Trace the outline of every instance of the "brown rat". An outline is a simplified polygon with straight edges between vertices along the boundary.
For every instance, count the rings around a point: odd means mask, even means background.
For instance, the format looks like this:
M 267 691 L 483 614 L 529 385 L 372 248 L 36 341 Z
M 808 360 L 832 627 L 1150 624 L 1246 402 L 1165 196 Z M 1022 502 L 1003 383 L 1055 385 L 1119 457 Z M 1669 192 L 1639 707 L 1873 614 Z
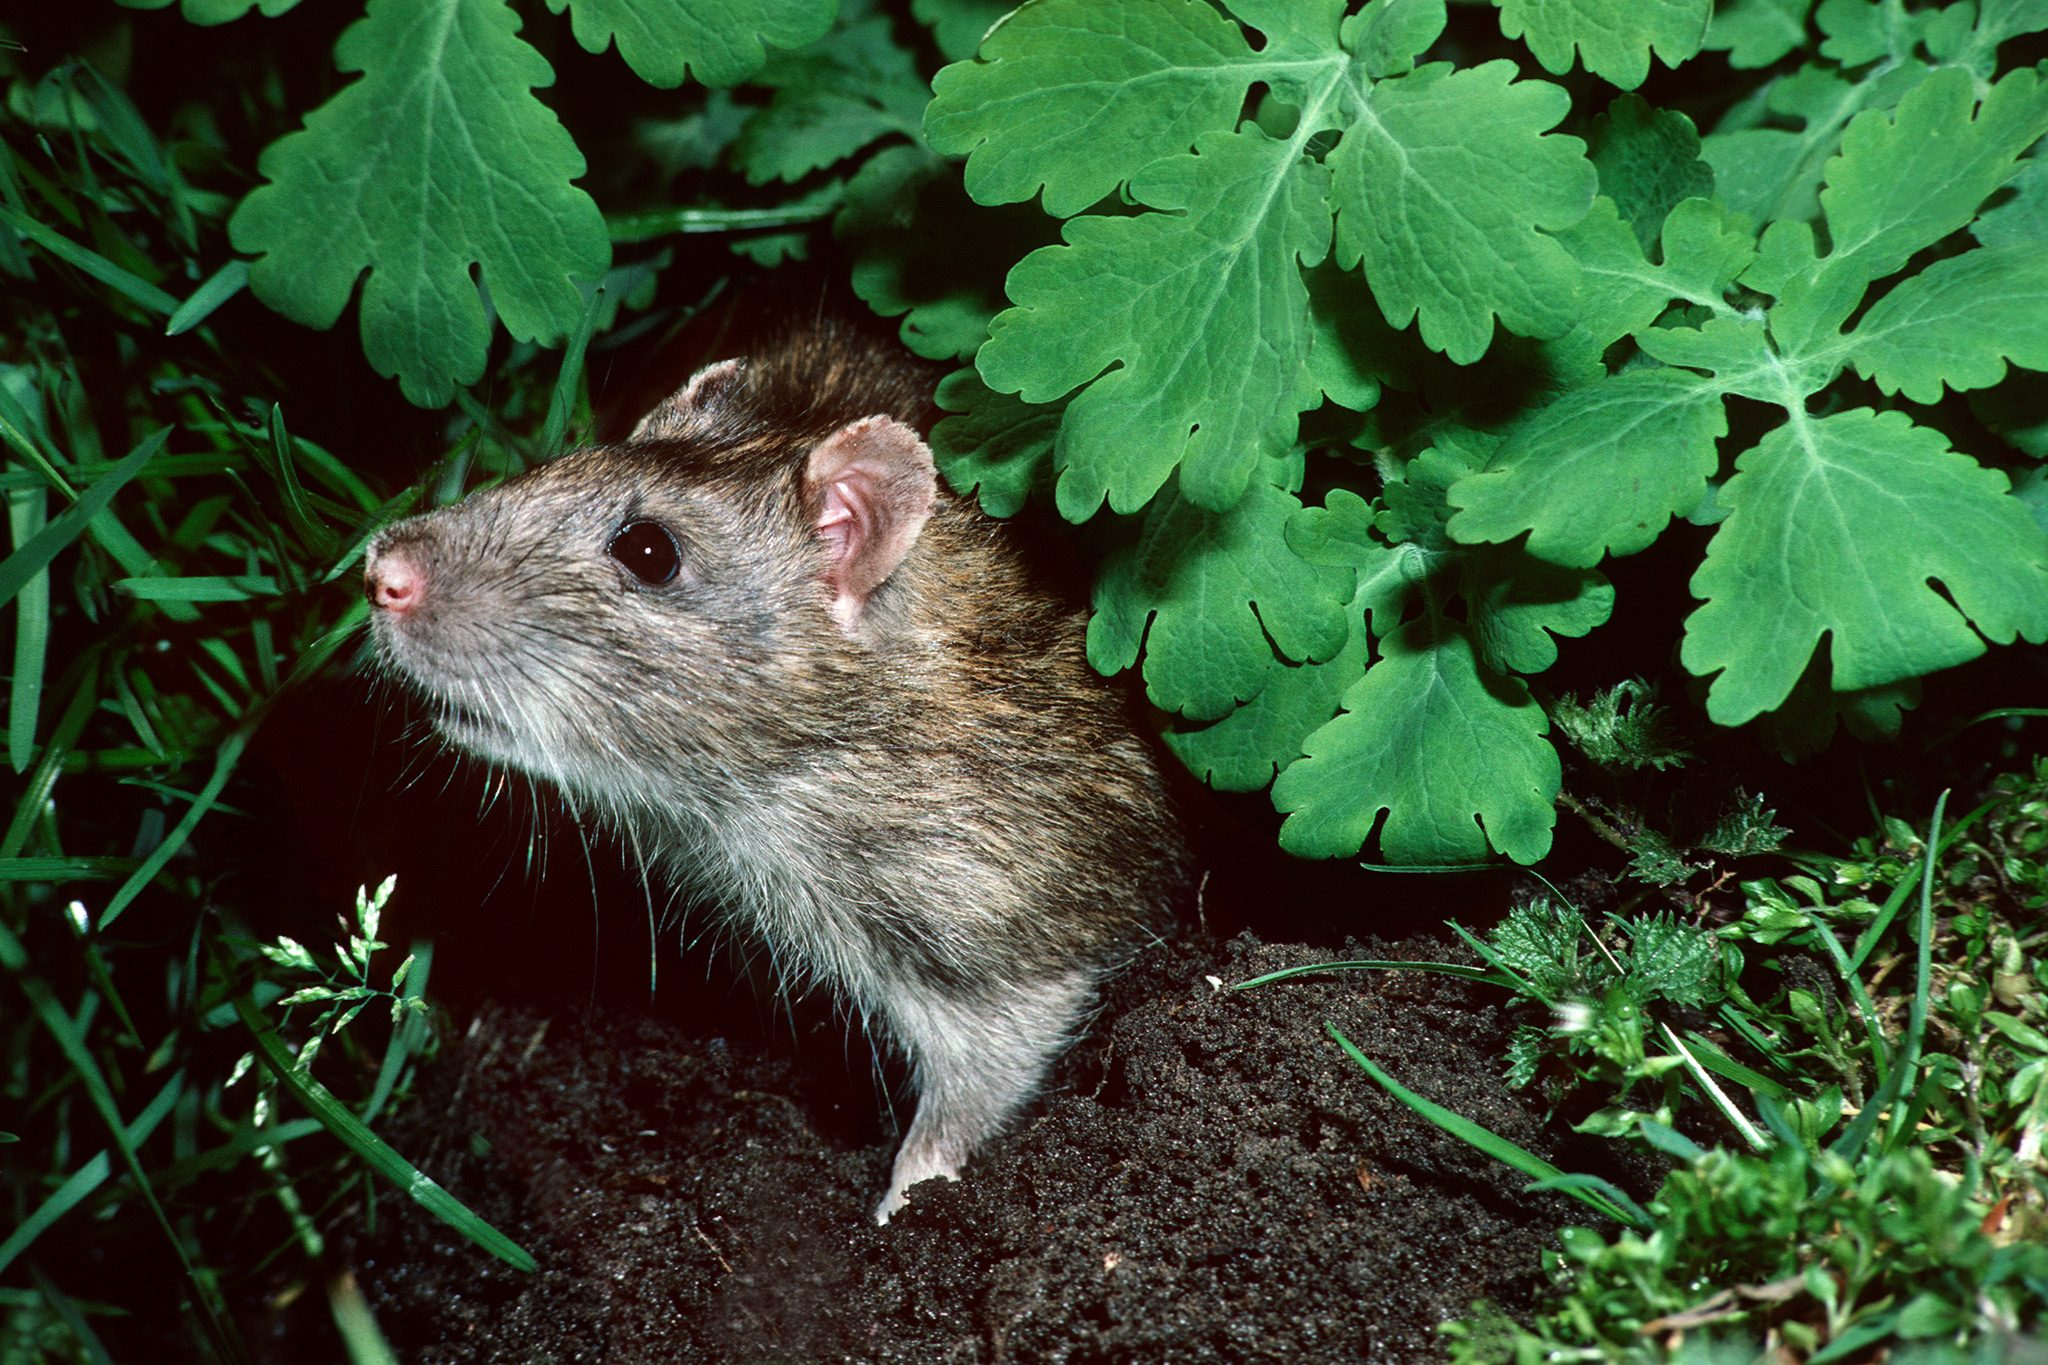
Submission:
M 1026 1104 L 1092 1004 L 1101 977 L 1155 925 L 1186 883 L 1188 855 L 1151 747 L 1132 732 L 1121 698 L 1086 666 L 1083 615 L 1028 574 L 1008 529 L 941 486 L 918 425 L 928 414 L 928 381 L 906 358 L 827 322 L 751 358 L 711 365 L 641 423 L 627 442 L 582 449 L 454 506 L 395 524 L 370 544 L 365 575 L 381 665 L 429 702 L 439 732 L 459 750 L 554 783 L 583 818 L 616 829 L 639 858 L 752 933 L 792 985 L 826 981 L 904 1050 L 920 1100 L 876 1216 L 886 1222 L 918 1180 L 949 1176 Z

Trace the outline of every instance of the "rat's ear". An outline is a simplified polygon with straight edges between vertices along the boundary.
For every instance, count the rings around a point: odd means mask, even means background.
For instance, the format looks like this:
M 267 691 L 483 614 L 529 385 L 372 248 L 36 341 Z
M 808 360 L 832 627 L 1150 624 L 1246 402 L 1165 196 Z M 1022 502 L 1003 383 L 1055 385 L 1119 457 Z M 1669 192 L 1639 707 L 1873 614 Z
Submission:
M 809 454 L 805 478 L 806 501 L 817 533 L 828 549 L 829 561 L 825 579 L 832 593 L 831 613 L 843 631 L 855 630 L 870 595 L 895 571 L 915 543 L 932 510 L 936 493 L 936 472 L 930 449 L 911 427 L 888 416 L 871 416 L 850 424 L 825 439 Z
M 739 386 L 744 374 L 745 360 L 736 358 L 718 361 L 695 372 L 686 385 L 647 414 L 634 428 L 629 439 L 635 441 L 677 438 L 688 434 L 695 415 L 717 406 Z

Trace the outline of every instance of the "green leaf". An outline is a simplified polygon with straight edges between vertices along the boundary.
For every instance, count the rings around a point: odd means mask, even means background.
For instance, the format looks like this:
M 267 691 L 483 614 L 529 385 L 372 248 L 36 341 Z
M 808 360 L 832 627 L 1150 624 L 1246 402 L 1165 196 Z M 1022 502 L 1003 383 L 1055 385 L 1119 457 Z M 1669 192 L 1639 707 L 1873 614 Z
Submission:
M 596 204 L 569 183 L 585 169 L 574 142 L 529 90 L 553 80 L 547 61 L 516 36 L 518 18 L 499 0 L 370 0 L 363 19 L 344 32 L 335 52 L 339 68 L 364 74 L 267 150 L 258 165 L 266 180 L 237 209 L 228 226 L 237 249 L 256 254 L 249 283 L 265 304 L 310 327 L 334 324 L 364 271 L 359 321 L 366 355 L 379 373 L 398 378 L 409 400 L 437 407 L 482 375 L 489 327 L 473 266 L 507 330 L 519 339 L 552 342 L 573 331 L 584 309 L 577 279 L 594 282 L 609 264 L 609 243 Z
M 1720 970 L 1720 951 L 1714 935 L 1700 928 L 1679 922 L 1667 913 L 1636 919 L 1631 925 L 1629 976 L 1657 997 L 1680 1005 L 1701 1007 L 1707 1004 Z
M 1278 455 L 1294 442 L 1301 368 L 1310 337 L 1301 267 L 1319 262 L 1328 247 L 1329 221 L 1323 198 L 1326 174 L 1250 126 L 1244 133 L 1208 136 L 1195 154 L 1158 160 L 1131 182 L 1131 195 L 1159 213 L 1070 219 L 1062 231 L 1067 244 L 1035 251 L 1012 270 L 1007 287 L 1016 305 L 996 317 L 976 363 L 989 387 L 1043 403 L 1087 385 L 1070 403 L 1059 436 L 1057 502 L 1062 515 L 1077 523 L 1096 513 L 1106 495 L 1113 510 L 1129 513 L 1144 505 L 1179 466 L 1183 495 L 1206 508 L 1225 510 L 1243 493 L 1261 456 Z
M 1713 388 L 1725 393 L 1783 406 L 1790 412 L 1802 409 L 1802 399 L 1824 387 L 1840 368 L 1838 360 L 1802 361 L 1771 345 L 1771 334 L 1764 321 L 1748 317 L 1716 317 L 1697 328 L 1652 328 L 1637 334 L 1636 340 L 1643 353 L 1670 365 L 1701 369 L 1713 374 Z M 1770 323 L 1777 323 L 1783 310 L 1772 310 Z
M 1807 43 L 1805 20 L 1814 0 L 1723 0 L 1716 5 L 1703 44 L 1707 50 L 1727 52 L 1730 66 L 1742 71 L 1771 65 Z
M 1382 381 L 1406 377 L 1397 335 L 1387 325 L 1373 301 L 1366 280 L 1355 271 L 1343 271 L 1326 261 L 1306 274 L 1311 310 L 1311 334 L 1305 379 L 1331 401 L 1357 412 L 1367 411 L 1379 402 Z
M 181 15 L 187 22 L 203 26 L 220 25 L 245 16 L 252 10 L 259 10 L 264 17 L 277 17 L 296 7 L 300 0 L 180 0 Z M 167 9 L 174 0 L 117 0 L 123 7 L 139 9 Z
M 1913 402 L 1935 404 L 1945 389 L 1959 392 L 1998 384 L 2007 374 L 2006 360 L 2032 370 L 2048 369 L 2048 252 L 2038 242 L 1977 250 L 1937 262 L 1897 286 L 1869 310 L 1848 337 L 1857 371 L 1887 393 L 1902 392 Z
M 1496 315 L 1510 331 L 1535 337 L 1559 336 L 1576 320 L 1578 269 L 1570 254 L 1547 232 L 1568 229 L 1588 212 L 1598 180 L 1578 138 L 1544 134 L 1570 110 L 1565 91 L 1543 82 L 1513 81 L 1514 65 L 1498 61 L 1458 71 L 1440 62 L 1371 86 L 1327 163 L 1333 173 L 1337 260 L 1346 269 L 1362 266 L 1386 317 L 1397 328 L 1418 317 L 1424 343 L 1464 365 L 1486 351 Z
M 968 156 L 965 177 L 968 193 L 980 204 L 1019 202 L 1042 190 L 1045 211 L 1066 218 L 1101 199 L 1154 160 L 1185 152 L 1204 134 L 1233 126 L 1251 83 L 1261 78 L 1261 66 L 1239 27 L 1202 0 L 1161 0 L 1139 5 L 1107 4 L 1097 0 L 1042 0 L 1017 9 L 987 37 L 978 60 L 951 65 L 937 74 L 925 120 L 925 135 L 936 152 Z
M 1346 612 L 1350 635 L 1342 649 L 1327 661 L 1302 663 L 1277 662 L 1257 696 L 1213 724 L 1199 729 L 1171 730 L 1163 737 L 1167 745 L 1193 773 L 1220 790 L 1249 791 L 1266 787 L 1277 773 L 1302 755 L 1306 738 L 1337 714 L 1342 696 L 1365 672 L 1370 656 L 1367 616 L 1375 609 L 1392 610 L 1407 588 L 1398 563 L 1413 556 L 1414 551 L 1371 545 L 1358 573 L 1358 590 Z M 1322 510 L 1309 507 L 1289 523 L 1289 543 L 1299 543 L 1293 532 L 1301 517 Z
M 1369 0 L 1356 14 L 1346 19 L 1341 30 L 1343 47 L 1356 55 L 1367 76 L 1375 80 L 1412 72 L 1416 61 L 1441 35 L 1448 21 L 1444 0 Z
M 1671 68 L 1699 53 L 1712 9 L 1711 0 L 1495 0 L 1501 11 L 1501 31 L 1508 39 L 1523 38 L 1546 71 L 1561 75 L 1571 70 L 1575 46 L 1587 70 L 1625 89 L 1635 89 L 1648 75 L 1652 50 Z
M 1606 377 L 1603 356 L 1614 341 L 1647 328 L 1677 300 L 1710 309 L 1723 309 L 1722 292 L 1748 265 L 1755 252 L 1752 236 L 1730 223 L 1716 201 L 1685 200 L 1663 220 L 1664 265 L 1652 265 L 1615 204 L 1602 195 L 1582 222 L 1558 236 L 1581 268 L 1580 316 L 1569 333 L 1544 347 L 1566 375 L 1583 375 L 1589 381 Z
M 1343 697 L 1344 712 L 1307 738 L 1303 757 L 1280 774 L 1272 790 L 1275 807 L 1288 815 L 1279 834 L 1283 848 L 1305 857 L 1348 857 L 1363 846 L 1384 811 L 1379 840 L 1385 860 L 1394 863 L 1470 862 L 1496 851 L 1525 864 L 1542 857 L 1549 849 L 1561 769 L 1555 750 L 1543 739 L 1548 722 L 1519 679 L 1482 675 L 1470 638 L 1455 628 L 1432 634 L 1427 622 L 1415 620 L 1381 640 L 1382 656 Z
M 772 59 L 756 80 L 777 89 L 771 102 L 751 117 L 729 153 L 732 161 L 754 185 L 774 180 L 793 181 L 844 159 L 890 133 L 916 139 L 928 91 L 910 53 L 895 43 L 889 21 L 878 18 L 847 25 L 817 44 Z
M 957 493 L 977 495 L 982 509 L 993 517 L 1009 517 L 1021 509 L 1032 492 L 1047 493 L 1051 486 L 1051 454 L 1061 415 L 1060 406 L 1032 404 L 988 389 L 972 368 L 957 371 L 938 384 L 935 400 L 939 407 L 953 414 L 937 423 L 931 434 L 931 447 L 937 467 Z
M 1527 531 L 1529 553 L 1563 566 L 1590 567 L 1609 554 L 1630 555 L 1652 544 L 1671 519 L 1696 510 L 1719 463 L 1716 442 L 1728 430 L 1722 401 L 1714 386 L 1680 369 L 1639 368 L 1567 393 L 1514 426 L 1491 466 L 1454 484 L 1447 496 L 1458 510 L 1447 526 L 1452 537 L 1465 542 L 1506 542 Z
M 843 205 L 833 223 L 834 236 L 847 244 L 854 258 L 850 279 L 854 292 L 880 316 L 902 318 L 900 337 L 913 352 L 931 359 L 964 360 L 972 356 L 987 337 L 991 319 L 1005 304 L 1001 272 L 1052 235 L 1047 218 L 1030 207 L 980 208 L 968 200 L 960 184 L 958 168 L 920 146 L 890 146 L 869 157 L 846 184 Z M 977 243 L 973 252 L 957 249 L 964 239 Z
M 1718 194 L 1731 210 L 1761 222 L 1772 220 L 1803 221 L 1816 217 L 1823 169 L 1838 146 L 1843 125 L 1861 110 L 1890 108 L 1926 77 L 1927 67 L 1915 61 L 1872 73 L 1868 79 L 1851 83 L 1824 66 L 1807 67 L 1772 81 L 1764 90 L 1759 113 L 1804 124 L 1800 130 L 1765 126 L 1739 126 L 1716 131 L 1703 139 L 1703 155 L 1715 171 Z
M 1461 588 L 1467 600 L 1468 622 L 1482 663 L 1491 670 L 1533 674 L 1547 670 L 1557 659 L 1557 637 L 1578 638 L 1606 622 L 1612 612 L 1614 587 L 1603 575 L 1590 569 L 1562 567 L 1533 558 L 1516 548 L 1503 548 L 1461 556 Z
M 1589 155 L 1598 173 L 1600 194 L 1612 200 L 1645 249 L 1655 243 L 1671 210 L 1684 200 L 1710 198 L 1714 191 L 1713 171 L 1700 156 L 1701 140 L 1691 120 L 1678 111 L 1657 109 L 1633 94 L 1620 96 L 1593 122 L 1589 137 Z M 1667 250 L 1665 261 L 1679 264 Z
M 615 40 L 621 57 L 645 82 L 664 89 L 680 85 L 688 73 L 707 86 L 731 86 L 757 73 L 768 58 L 767 47 L 796 48 L 820 38 L 831 25 L 838 0 L 572 0 L 548 0 L 548 8 L 557 15 L 569 8 L 575 38 L 588 52 L 601 53 Z
M 911 0 L 911 12 L 917 19 L 931 27 L 934 40 L 942 55 L 949 61 L 958 61 L 972 56 L 986 33 L 1016 7 L 1012 0 Z
M 1156 705 L 1200 721 L 1219 718 L 1262 691 L 1274 666 L 1274 650 L 1299 661 L 1328 660 L 1344 647 L 1350 635 L 1343 603 L 1352 577 L 1341 569 L 1310 564 L 1287 547 L 1283 527 L 1300 505 L 1292 494 L 1260 481 L 1228 515 L 1208 512 L 1168 493 L 1154 502 L 1135 541 L 1109 555 L 1098 578 L 1087 640 L 1089 660 L 1101 672 L 1112 673 L 1135 663 L 1142 643 L 1147 692 Z
M 2036 153 L 2025 160 L 2020 171 L 2009 183 L 2010 194 L 2001 202 L 1983 211 L 1971 226 L 1972 235 L 1984 246 L 1995 247 L 2030 243 L 2039 246 L 2048 245 L 2048 157 L 2041 156 L 2037 145 Z
M 1919 36 L 1923 14 L 1908 14 L 1902 6 L 1873 4 L 1866 0 L 1822 0 L 1813 18 L 1824 36 L 1819 53 L 1844 67 L 1861 66 L 1886 57 L 1899 61 L 1910 59 Z
M 1979 104 L 1976 85 L 1969 72 L 1952 67 L 1935 71 L 1890 113 L 1873 109 L 1858 115 L 1844 131 L 1840 155 L 1828 164 L 1822 197 L 1833 246 L 1825 267 L 1868 281 L 1896 272 L 1916 252 L 1968 223 L 1986 198 L 2018 173 L 2017 157 L 2048 130 L 2048 83 L 2030 69 L 2013 70 L 1991 87 Z
M 1982 654 L 1986 641 L 2048 640 L 2048 539 L 2009 492 L 2006 478 L 1951 450 L 1943 434 L 1913 425 L 1903 413 L 1858 409 L 1781 425 L 1741 457 L 1721 497 L 1732 512 L 1716 533 L 1690 588 L 1707 603 L 1688 616 L 1680 660 L 1696 676 L 1716 676 L 1708 694 L 1708 714 L 1720 724 L 1739 724 L 1784 702 L 1824 634 L 1830 639 L 1832 688 L 1841 693 L 1866 689 L 1946 668 Z

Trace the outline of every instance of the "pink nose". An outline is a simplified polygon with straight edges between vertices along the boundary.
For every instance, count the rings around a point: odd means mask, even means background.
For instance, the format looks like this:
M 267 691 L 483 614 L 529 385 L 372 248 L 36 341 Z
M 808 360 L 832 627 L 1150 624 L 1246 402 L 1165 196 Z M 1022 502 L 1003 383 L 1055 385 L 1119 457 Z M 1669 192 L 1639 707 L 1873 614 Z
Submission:
M 377 609 L 403 614 L 416 609 L 423 598 L 424 578 L 418 569 L 401 554 L 392 551 L 374 557 L 365 568 L 365 593 L 370 604 Z

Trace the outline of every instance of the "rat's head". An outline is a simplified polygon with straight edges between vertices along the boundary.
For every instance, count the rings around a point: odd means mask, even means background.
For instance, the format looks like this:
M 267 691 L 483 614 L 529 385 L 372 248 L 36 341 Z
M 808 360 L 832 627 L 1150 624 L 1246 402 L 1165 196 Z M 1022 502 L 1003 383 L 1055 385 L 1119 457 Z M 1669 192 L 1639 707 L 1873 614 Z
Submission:
M 828 383 L 792 401 L 776 375 L 731 360 L 702 371 L 620 445 L 582 449 L 456 505 L 391 525 L 369 545 L 365 581 L 381 665 L 429 703 L 437 729 L 460 749 L 547 779 L 602 806 L 629 803 L 660 776 L 744 782 L 753 771 L 776 766 L 808 737 L 847 723 L 843 696 L 896 631 L 890 579 L 916 545 L 936 497 L 932 457 L 918 433 L 884 407 L 863 406 Z

